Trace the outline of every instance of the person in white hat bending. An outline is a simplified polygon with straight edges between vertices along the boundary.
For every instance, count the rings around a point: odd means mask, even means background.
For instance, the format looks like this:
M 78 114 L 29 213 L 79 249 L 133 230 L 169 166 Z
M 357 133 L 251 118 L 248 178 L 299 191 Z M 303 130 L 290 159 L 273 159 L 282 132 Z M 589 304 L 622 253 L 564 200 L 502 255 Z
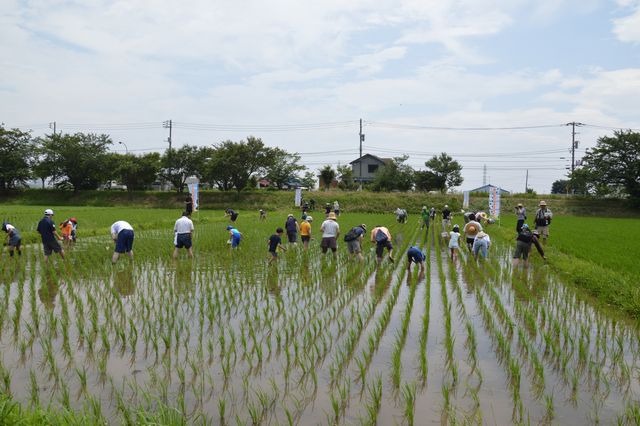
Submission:
M 543 199 L 539 204 L 539 208 L 536 212 L 535 219 L 535 228 L 540 234 L 543 240 L 543 243 L 546 243 L 547 239 L 549 236 L 549 226 L 551 222 L 553 215 L 550 209 L 548 209 L 546 203 Z
M 57 241 L 63 239 L 57 234 L 56 226 L 52 218 L 54 214 L 53 210 L 47 208 L 44 212 L 44 216 L 38 224 L 37 229 L 41 236 L 45 258 L 45 262 L 48 263 L 49 257 L 53 252 L 57 253 L 64 259 L 65 255 L 64 250 Z

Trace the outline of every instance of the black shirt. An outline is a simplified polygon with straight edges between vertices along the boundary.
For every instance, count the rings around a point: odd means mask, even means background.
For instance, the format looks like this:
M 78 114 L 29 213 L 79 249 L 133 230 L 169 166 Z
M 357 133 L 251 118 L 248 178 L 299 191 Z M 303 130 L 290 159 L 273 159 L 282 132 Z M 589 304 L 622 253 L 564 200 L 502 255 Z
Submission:
M 447 219 L 449 218 L 451 213 L 450 210 L 446 209 L 445 209 L 442 211 L 442 215 L 443 219 Z
M 56 228 L 55 224 L 51 218 L 46 215 L 38 224 L 37 230 L 41 235 L 42 241 L 43 243 L 47 242 L 56 241 L 56 238 L 54 233 Z
M 272 252 L 276 252 L 278 245 L 280 245 L 282 241 L 280 236 L 276 234 L 273 234 L 269 239 L 269 251 Z

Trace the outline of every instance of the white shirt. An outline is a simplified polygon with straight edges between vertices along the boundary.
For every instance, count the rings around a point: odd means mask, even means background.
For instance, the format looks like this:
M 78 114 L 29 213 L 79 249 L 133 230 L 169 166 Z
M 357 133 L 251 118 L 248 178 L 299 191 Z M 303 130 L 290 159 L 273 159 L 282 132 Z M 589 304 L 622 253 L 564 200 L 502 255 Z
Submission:
M 125 230 L 133 230 L 132 226 L 129 223 L 125 221 L 116 221 L 111 227 L 111 234 L 115 235 L 119 234 L 120 231 Z
M 182 217 L 175 221 L 174 232 L 178 234 L 185 234 L 193 232 L 194 228 L 193 222 L 187 217 L 186 216 L 182 216 Z
M 15 227 L 10 224 L 7 223 L 6 226 L 7 233 L 9 233 L 15 229 Z
M 340 230 L 339 225 L 336 221 L 328 219 L 323 222 L 321 226 L 322 236 L 324 238 L 338 237 L 337 236 Z

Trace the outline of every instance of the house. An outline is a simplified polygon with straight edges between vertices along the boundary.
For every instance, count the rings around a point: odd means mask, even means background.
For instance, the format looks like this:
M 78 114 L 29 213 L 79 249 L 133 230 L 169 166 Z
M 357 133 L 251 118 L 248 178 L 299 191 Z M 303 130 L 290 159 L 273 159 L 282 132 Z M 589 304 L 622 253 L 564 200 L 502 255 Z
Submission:
M 355 182 L 364 182 L 364 183 L 373 181 L 376 173 L 380 167 L 386 165 L 393 160 L 390 158 L 382 158 L 368 153 L 355 160 L 350 162 L 351 166 L 352 166 L 353 178 Z
M 509 195 L 511 191 L 508 191 L 490 184 L 488 184 L 468 191 L 468 192 L 473 193 L 488 193 L 490 192 L 492 188 L 497 188 L 499 191 L 501 195 Z

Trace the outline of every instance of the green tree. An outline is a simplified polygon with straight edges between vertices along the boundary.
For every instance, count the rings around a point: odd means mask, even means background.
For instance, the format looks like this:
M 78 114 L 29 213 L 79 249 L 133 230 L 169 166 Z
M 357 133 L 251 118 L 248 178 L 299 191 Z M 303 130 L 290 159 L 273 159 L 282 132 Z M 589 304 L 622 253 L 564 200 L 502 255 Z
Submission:
M 441 191 L 443 187 L 446 187 L 446 179 L 442 176 L 436 174 L 431 171 L 424 171 L 420 170 L 415 172 L 414 176 L 416 189 L 427 192 L 430 191 Z
M 235 142 L 228 140 L 214 146 L 211 159 L 206 168 L 206 180 L 213 183 L 215 182 L 221 189 L 226 190 L 234 188 L 239 192 L 248 187 L 251 181 L 252 176 L 265 173 L 272 160 L 271 154 L 272 150 L 264 145 L 261 139 L 250 136 L 245 141 Z
M 462 166 L 450 156 L 443 152 L 438 156 L 433 157 L 424 164 L 428 170 L 440 178 L 439 182 L 445 181 L 438 190 L 445 192 L 449 189 L 460 185 L 464 182 L 461 174 Z
M 320 185 L 324 187 L 326 190 L 330 188 L 332 183 L 335 179 L 337 174 L 335 169 L 330 165 L 325 165 L 323 168 L 319 169 L 319 173 L 318 177 L 320 182 Z
M 0 125 L 0 190 L 3 191 L 13 188 L 20 184 L 26 185 L 27 180 L 31 178 L 31 167 L 34 162 L 34 144 L 29 133 L 16 129 L 8 130 Z
M 160 170 L 159 175 L 164 179 L 172 184 L 177 192 L 183 192 L 185 185 L 186 179 L 191 176 L 199 176 L 205 168 L 206 149 L 200 148 L 196 146 L 185 145 L 178 149 L 171 148 L 166 150 L 162 156 L 160 162 Z
M 372 184 L 372 189 L 375 191 L 388 191 L 395 190 L 406 191 L 412 189 L 414 184 L 414 169 L 404 162 L 410 157 L 406 156 L 395 157 L 383 166 L 379 168 Z
M 613 136 L 604 136 L 599 138 L 595 147 L 582 158 L 582 165 L 587 174 L 588 183 L 596 192 L 601 194 L 605 192 L 612 194 L 619 194 L 626 195 L 635 200 L 640 202 L 640 133 L 630 131 L 616 131 Z M 576 176 L 574 175 L 571 182 L 573 187 L 573 181 Z
M 552 184 L 551 190 L 551 194 L 565 194 L 568 192 L 569 184 L 569 180 L 564 179 L 555 180 Z
M 339 165 L 337 168 L 338 184 L 340 188 L 344 190 L 348 190 L 355 189 L 356 186 L 354 181 L 353 174 L 353 168 L 349 165 Z
M 157 178 L 161 167 L 161 154 L 153 152 L 145 154 L 141 156 L 137 156 L 132 154 L 120 155 L 117 167 L 118 180 L 123 184 L 127 186 L 127 191 L 147 189 Z
M 39 161 L 44 164 L 42 175 L 50 174 L 50 178 L 60 186 L 71 186 L 75 192 L 82 189 L 95 189 L 109 180 L 114 174 L 114 164 L 108 150 L 112 142 L 107 134 L 94 134 L 74 133 L 76 134 L 64 134 L 48 135 L 39 139 L 42 154 Z
M 314 189 L 317 181 L 315 174 L 311 171 L 306 171 L 304 175 L 301 180 L 303 186 L 309 189 Z
M 284 185 L 292 179 L 298 178 L 298 173 L 306 169 L 307 168 L 299 163 L 301 157 L 296 153 L 291 154 L 286 151 L 279 148 L 272 148 L 267 150 L 266 161 L 267 159 L 266 171 L 266 178 L 279 189 L 282 189 Z

